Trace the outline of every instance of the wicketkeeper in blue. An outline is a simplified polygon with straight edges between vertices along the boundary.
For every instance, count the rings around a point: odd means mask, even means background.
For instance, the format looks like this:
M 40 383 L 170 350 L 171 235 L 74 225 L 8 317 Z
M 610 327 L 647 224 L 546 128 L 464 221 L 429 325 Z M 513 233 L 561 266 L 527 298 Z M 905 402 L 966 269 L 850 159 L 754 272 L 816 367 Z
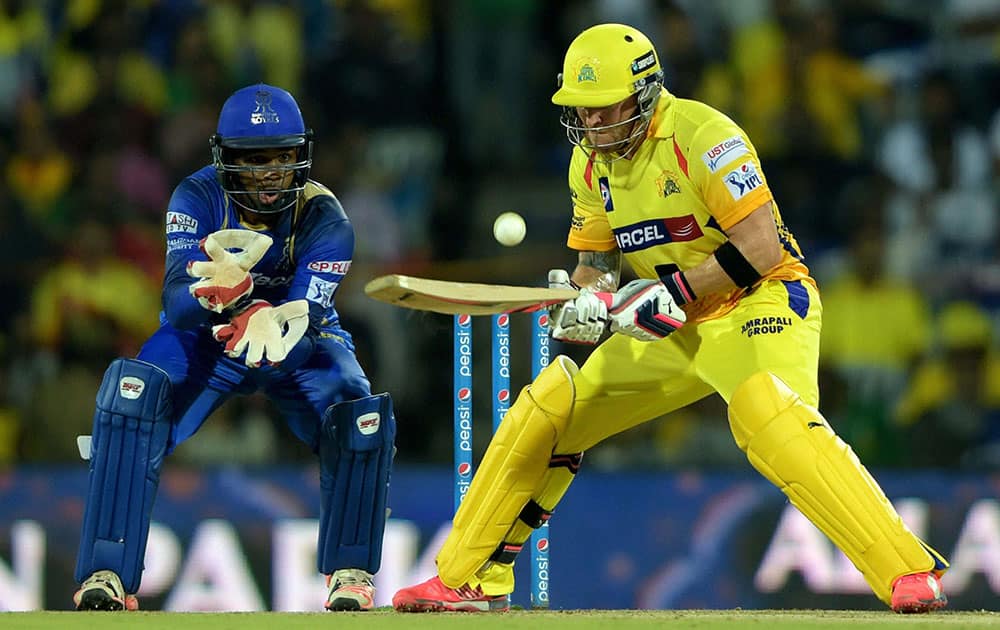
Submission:
M 163 458 L 198 430 L 208 416 L 232 395 L 262 391 L 275 403 L 296 436 L 312 448 L 320 460 L 321 492 L 317 569 L 328 577 L 327 610 L 366 610 L 373 607 L 373 575 L 379 568 L 396 428 L 389 394 L 372 395 L 370 384 L 357 359 L 351 336 L 342 329 L 334 305 L 335 291 L 350 267 L 354 246 L 354 229 L 335 195 L 309 177 L 314 143 L 294 98 L 283 89 L 259 83 L 236 91 L 222 106 L 216 134 L 210 139 L 213 162 L 184 179 L 173 192 L 165 218 L 167 254 L 160 327 L 134 357 L 113 360 L 98 391 L 91 446 L 89 485 L 75 577 L 82 585 L 73 598 L 78 610 L 135 610 L 151 516 Z

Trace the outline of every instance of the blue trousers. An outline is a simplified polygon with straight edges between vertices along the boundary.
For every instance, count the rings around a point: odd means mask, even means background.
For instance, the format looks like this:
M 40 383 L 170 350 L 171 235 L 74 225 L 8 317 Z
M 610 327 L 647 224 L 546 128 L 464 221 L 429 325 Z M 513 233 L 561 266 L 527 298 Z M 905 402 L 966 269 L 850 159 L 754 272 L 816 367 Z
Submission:
M 196 433 L 210 414 L 233 395 L 262 392 L 275 404 L 295 435 L 314 451 L 318 449 L 320 424 L 325 410 L 334 403 L 365 397 L 371 395 L 371 386 L 355 356 L 353 342 L 348 334 L 339 330 L 325 330 L 316 338 L 315 351 L 300 365 L 290 370 L 280 366 L 247 367 L 241 359 L 231 359 L 224 354 L 222 344 L 213 339 L 208 330 L 180 331 L 165 322 L 142 347 L 137 358 L 153 364 L 167 372 L 173 388 L 175 413 L 167 453 L 173 451 L 175 447 Z

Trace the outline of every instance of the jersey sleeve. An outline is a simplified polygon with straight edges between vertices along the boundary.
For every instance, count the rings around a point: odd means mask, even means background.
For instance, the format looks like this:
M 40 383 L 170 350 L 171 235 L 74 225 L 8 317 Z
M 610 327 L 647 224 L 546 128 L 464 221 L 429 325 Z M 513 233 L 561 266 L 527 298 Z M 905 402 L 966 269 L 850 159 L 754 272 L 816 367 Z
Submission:
M 700 126 L 692 139 L 690 155 L 690 176 L 694 184 L 700 191 L 709 211 L 716 219 L 723 231 L 736 224 L 762 205 L 774 199 L 765 179 L 755 148 L 741 128 L 722 114 L 718 113 Z
M 190 295 L 189 286 L 196 280 L 187 274 L 187 263 L 196 260 L 205 260 L 205 255 L 200 251 L 199 242 L 214 230 L 210 197 L 203 183 L 193 178 L 187 178 L 178 185 L 171 196 L 165 218 L 166 254 L 165 274 L 162 295 L 164 313 L 168 322 L 177 329 L 191 329 L 207 323 L 212 316 L 212 312 L 202 308 L 196 299 Z
M 573 214 L 566 246 L 579 251 L 610 251 L 616 247 L 616 242 L 605 212 L 605 206 L 591 156 L 581 149 L 574 149 L 569 169 L 569 185 L 573 206 Z
M 309 304 L 311 325 L 317 327 L 326 325 L 337 320 L 334 304 L 335 293 L 351 266 L 355 243 L 355 235 L 353 227 L 336 198 L 331 194 L 314 197 L 310 202 L 316 206 L 309 211 L 314 218 L 308 222 L 307 233 L 295 236 L 300 240 L 301 249 L 295 253 L 296 266 L 287 300 L 306 299 Z

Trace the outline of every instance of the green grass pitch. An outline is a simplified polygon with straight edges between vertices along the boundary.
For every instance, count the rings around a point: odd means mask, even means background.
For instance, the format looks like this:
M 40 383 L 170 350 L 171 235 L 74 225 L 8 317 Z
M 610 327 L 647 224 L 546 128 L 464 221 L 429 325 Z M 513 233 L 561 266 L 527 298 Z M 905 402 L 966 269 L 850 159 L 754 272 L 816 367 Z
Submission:
M 707 630 L 730 630 L 749 627 L 760 630 L 833 629 L 932 628 L 946 630 L 993 628 L 1000 630 L 1000 612 L 947 612 L 918 616 L 897 615 L 890 612 L 806 610 L 774 611 L 623 611 L 586 610 L 570 611 L 529 611 L 517 610 L 500 614 L 400 614 L 387 608 L 363 613 L 180 613 L 154 612 L 102 613 L 52 612 L 0 613 L 0 627 L 22 630 L 92 627 L 107 630 L 134 628 L 145 630 L 313 630 L 330 627 L 339 630 L 446 630 L 471 627 L 477 630 L 533 630 L 592 629 L 671 628 Z

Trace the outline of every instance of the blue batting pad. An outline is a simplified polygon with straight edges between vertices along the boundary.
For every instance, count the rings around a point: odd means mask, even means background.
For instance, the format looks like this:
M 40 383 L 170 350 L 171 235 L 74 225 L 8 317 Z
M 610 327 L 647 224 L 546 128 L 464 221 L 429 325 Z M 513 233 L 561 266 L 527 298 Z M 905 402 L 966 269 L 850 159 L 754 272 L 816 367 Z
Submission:
M 135 593 L 139 587 L 152 509 L 171 427 L 172 403 L 171 386 L 166 372 L 151 364 L 131 359 L 117 359 L 108 367 L 98 393 L 94 418 L 88 491 L 75 578 L 80 583 L 97 570 L 111 570 L 119 575 L 127 593 Z
M 343 568 L 360 568 L 372 573 L 377 572 L 380 566 L 387 502 L 396 428 L 391 399 L 387 392 L 363 398 L 331 405 L 325 413 L 320 434 L 321 509 L 318 548 L 318 566 L 321 573 L 328 574 Z

